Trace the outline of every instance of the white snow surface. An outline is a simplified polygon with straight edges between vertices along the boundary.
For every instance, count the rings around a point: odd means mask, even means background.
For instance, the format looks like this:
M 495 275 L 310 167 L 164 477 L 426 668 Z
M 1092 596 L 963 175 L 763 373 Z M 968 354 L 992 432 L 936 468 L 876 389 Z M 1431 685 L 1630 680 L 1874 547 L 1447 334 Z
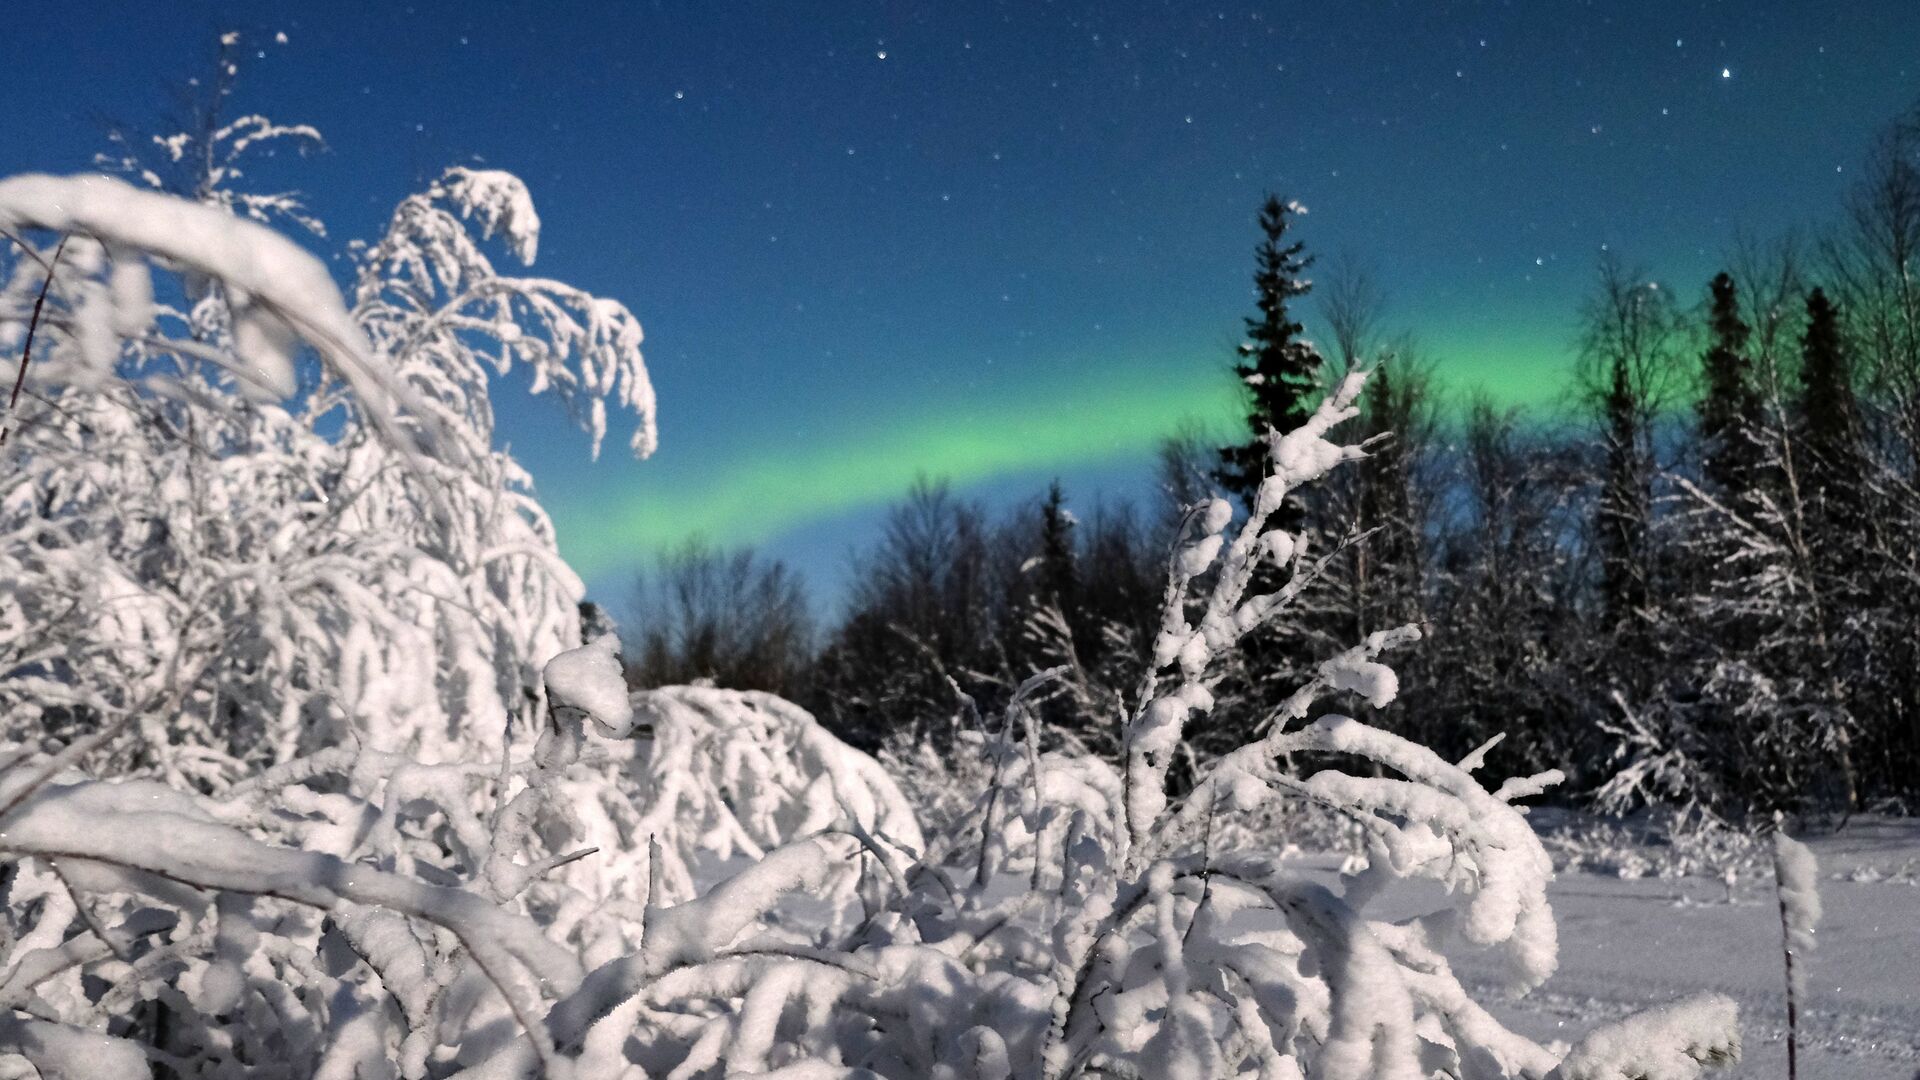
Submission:
M 1786 1020 L 1779 913 L 1770 867 L 1738 877 L 1730 904 L 1725 884 L 1708 876 L 1661 879 L 1563 871 L 1547 889 L 1559 930 L 1559 969 L 1525 998 L 1500 1000 L 1490 994 L 1504 974 L 1503 964 L 1471 950 L 1452 955 L 1454 969 L 1499 1020 L 1520 1034 L 1545 1042 L 1577 1043 L 1589 1029 L 1654 1005 L 1704 993 L 1724 995 L 1738 1005 L 1742 1060 L 1705 1074 L 1727 1080 L 1775 1080 L 1786 1075 Z M 1837 834 L 1809 835 L 1803 839 L 1827 870 L 1819 882 L 1825 908 L 1818 951 L 1806 960 L 1807 993 L 1800 999 L 1799 1046 L 1801 1076 L 1826 1080 L 1908 1080 L 1920 1071 L 1920 820 L 1858 816 Z M 1382 908 L 1405 915 L 1431 910 L 1440 896 L 1411 890 L 1382 899 Z M 1306 860 L 1330 869 L 1330 857 Z

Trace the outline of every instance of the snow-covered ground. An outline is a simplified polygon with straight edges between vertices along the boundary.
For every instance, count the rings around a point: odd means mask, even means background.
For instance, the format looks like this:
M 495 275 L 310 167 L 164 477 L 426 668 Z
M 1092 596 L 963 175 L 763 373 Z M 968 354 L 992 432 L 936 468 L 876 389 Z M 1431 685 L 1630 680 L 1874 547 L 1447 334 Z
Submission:
M 1717 1079 L 1786 1077 L 1786 1026 L 1780 921 L 1770 864 L 1759 864 L 1729 888 L 1711 876 L 1624 878 L 1586 871 L 1562 871 L 1548 889 L 1561 936 L 1559 968 L 1546 984 L 1519 1000 L 1503 994 L 1499 967 L 1484 956 L 1456 952 L 1454 965 L 1474 997 L 1511 1028 L 1538 1041 L 1573 1043 L 1595 1026 L 1698 991 L 1720 991 L 1739 1002 L 1744 1057 L 1737 1066 L 1709 1074 Z M 1837 834 L 1805 838 L 1819 860 L 1824 912 L 1807 976 L 1809 995 L 1800 1012 L 1800 1076 L 1818 1080 L 1920 1080 L 1920 819 L 1857 818 Z M 1384 897 L 1376 910 L 1395 917 L 1423 913 L 1440 905 L 1430 882 Z M 1333 884 L 1337 858 L 1310 855 L 1300 861 Z
M 1720 991 L 1739 1001 L 1744 1048 L 1742 1064 L 1717 1076 L 1778 1078 L 1786 1075 L 1784 982 L 1780 951 L 1781 931 L 1771 874 L 1751 874 L 1732 888 L 1707 878 L 1625 880 L 1583 872 L 1563 873 L 1549 889 L 1562 937 L 1559 970 L 1546 985 L 1521 1001 L 1500 1001 L 1492 992 L 1480 996 L 1504 1022 L 1537 1039 L 1573 1041 L 1590 1026 L 1698 989 Z M 1820 861 L 1824 914 L 1808 973 L 1809 1001 L 1802 1004 L 1800 1076 L 1826 1080 L 1907 1080 L 1920 1076 L 1920 820 L 1856 819 L 1838 834 L 1807 838 Z M 1469 957 L 1458 965 L 1475 982 L 1492 985 L 1491 972 L 1476 972 Z

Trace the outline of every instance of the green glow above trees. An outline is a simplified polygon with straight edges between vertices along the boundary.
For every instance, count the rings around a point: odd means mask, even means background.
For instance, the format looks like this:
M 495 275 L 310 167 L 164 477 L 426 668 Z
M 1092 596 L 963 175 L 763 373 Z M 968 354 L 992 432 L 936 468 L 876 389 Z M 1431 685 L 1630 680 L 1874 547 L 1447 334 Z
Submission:
M 591 578 L 632 562 L 635 557 L 700 533 L 725 546 L 762 543 L 790 529 L 894 500 L 921 474 L 964 486 L 1010 475 L 1131 464 L 1151 470 L 1156 449 L 1171 434 L 1196 421 L 1211 430 L 1231 431 L 1243 413 L 1225 357 L 1201 354 L 1105 368 L 1076 362 L 1075 377 L 999 387 L 972 397 L 958 392 L 886 411 L 894 418 L 847 422 L 831 429 L 835 437 L 760 445 L 726 460 L 675 472 L 653 461 L 610 496 L 604 484 L 592 492 L 543 490 L 542 496 L 559 526 L 561 552 L 582 575 Z M 1564 334 L 1549 329 L 1521 333 L 1502 344 L 1447 339 L 1430 348 L 1439 385 L 1454 400 L 1478 386 L 1500 403 L 1547 408 L 1560 401 L 1571 379 Z

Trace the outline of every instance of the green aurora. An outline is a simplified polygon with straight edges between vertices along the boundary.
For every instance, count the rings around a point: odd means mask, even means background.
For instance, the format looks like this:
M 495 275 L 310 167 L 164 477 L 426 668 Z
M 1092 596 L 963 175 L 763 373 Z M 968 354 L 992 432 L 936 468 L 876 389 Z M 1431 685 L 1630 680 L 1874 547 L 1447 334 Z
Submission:
M 556 520 L 563 557 L 589 581 L 632 563 L 636 553 L 657 550 L 700 534 L 724 546 L 756 545 L 811 523 L 895 500 L 920 476 L 944 479 L 961 488 L 1010 475 L 1136 463 L 1147 470 L 1158 445 L 1185 426 L 1225 432 L 1239 422 L 1241 405 L 1225 361 L 1213 356 L 1104 367 L 1076 362 L 1071 378 L 1038 385 L 1001 387 L 965 401 L 948 392 L 884 413 L 889 418 L 877 422 L 847 421 L 829 428 L 835 436 L 794 444 L 763 444 L 730 459 L 671 472 L 642 462 L 616 493 L 547 492 L 544 501 Z M 1502 346 L 1447 340 L 1426 350 L 1447 400 L 1458 401 L 1466 389 L 1481 388 L 1502 404 L 1547 409 L 1558 401 L 1566 381 L 1565 335 L 1538 330 L 1508 337 Z M 662 403 L 671 440 L 671 401 Z

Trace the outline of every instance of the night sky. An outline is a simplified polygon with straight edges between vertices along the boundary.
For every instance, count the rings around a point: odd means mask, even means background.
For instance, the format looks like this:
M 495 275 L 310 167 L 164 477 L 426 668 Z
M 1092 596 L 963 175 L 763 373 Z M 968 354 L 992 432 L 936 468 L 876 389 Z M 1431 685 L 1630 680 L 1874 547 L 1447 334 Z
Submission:
M 599 597 L 620 604 L 629 575 L 652 547 L 696 531 L 788 558 L 830 599 L 842 582 L 848 549 L 873 540 L 882 507 L 922 471 L 1002 506 L 1060 476 L 1077 506 L 1147 491 L 1154 445 L 1189 417 L 1218 424 L 1234 416 L 1231 352 L 1249 310 L 1253 212 L 1269 188 L 1308 205 L 1298 233 L 1314 250 L 1369 262 L 1391 297 L 1390 325 L 1416 333 L 1449 388 L 1485 387 L 1509 402 L 1552 403 L 1565 385 L 1577 306 L 1603 244 L 1694 297 L 1740 231 L 1764 237 L 1830 220 L 1873 131 L 1920 96 L 1920 3 L 1705 3 L 933 4 L 351 4 L 37 3 L 10 4 L 0 48 L 0 172 L 85 169 L 108 116 L 148 124 L 168 105 L 167 86 L 204 69 L 217 31 L 239 28 L 260 51 L 243 72 L 240 108 L 321 128 L 331 151 L 260 179 L 300 186 L 337 238 L 374 235 L 395 201 L 449 164 L 486 163 L 524 176 L 546 222 L 537 271 L 628 302 L 643 322 L 661 408 L 662 448 L 651 461 L 588 460 L 588 445 L 551 400 L 499 394 L 503 435 L 533 472 L 568 555 Z

